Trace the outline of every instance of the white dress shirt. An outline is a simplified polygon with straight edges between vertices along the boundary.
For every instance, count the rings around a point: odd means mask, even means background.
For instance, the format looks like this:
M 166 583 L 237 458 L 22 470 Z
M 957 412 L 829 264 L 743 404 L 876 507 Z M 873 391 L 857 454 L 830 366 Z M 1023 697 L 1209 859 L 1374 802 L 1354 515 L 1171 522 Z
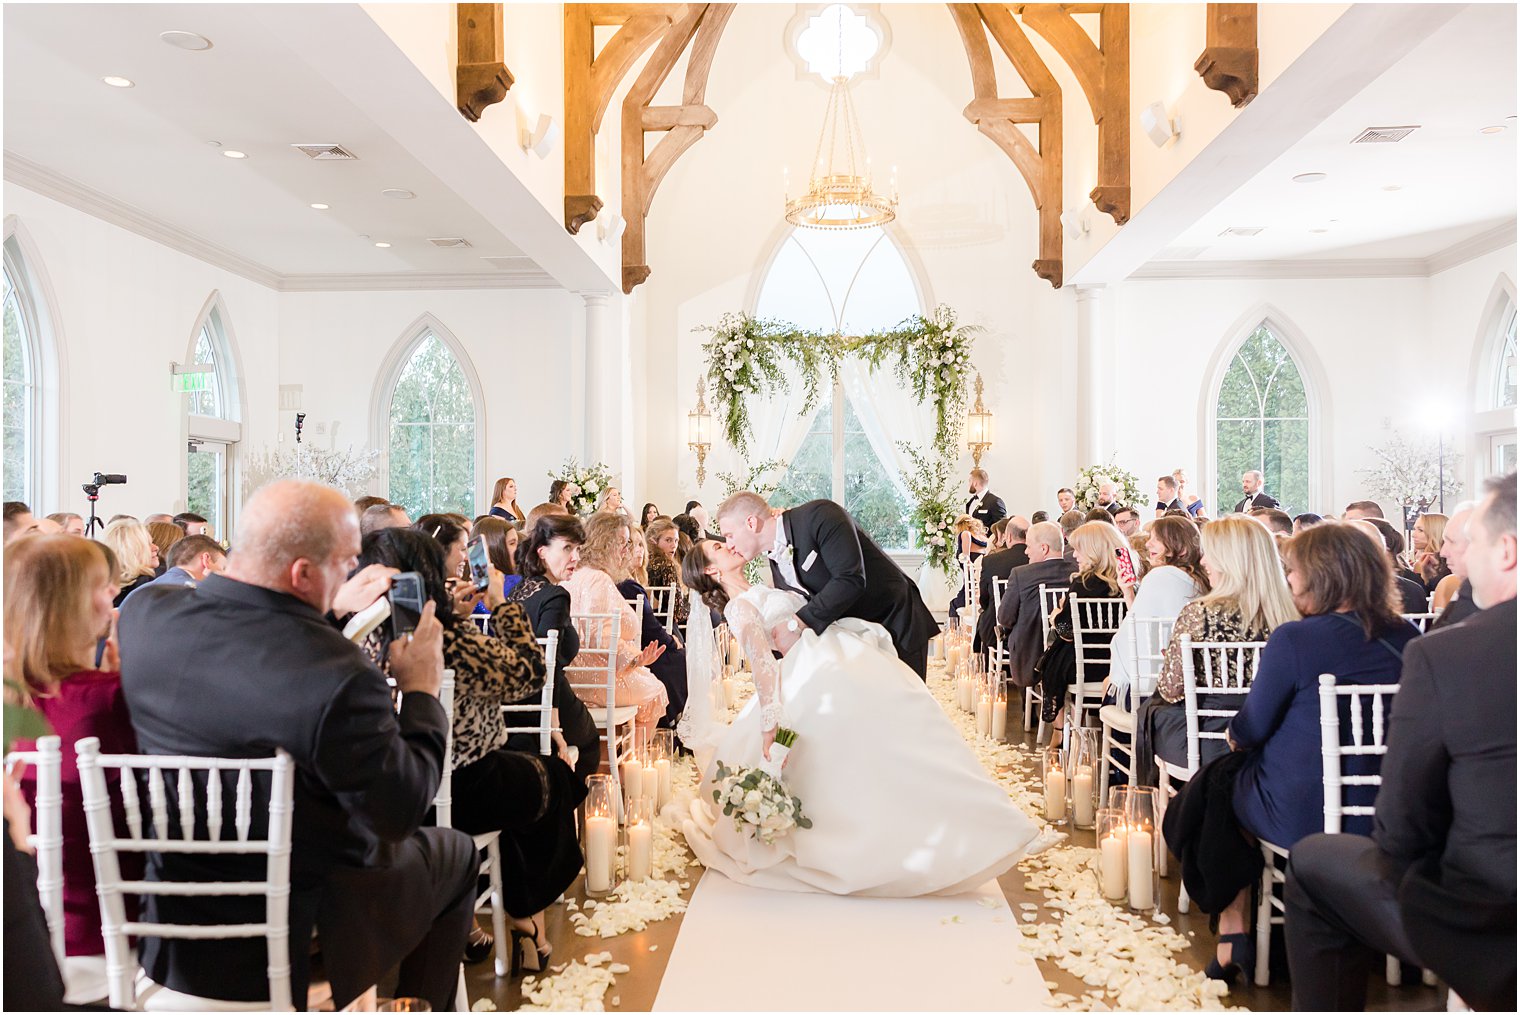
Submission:
M 775 563 L 781 574 L 783 582 L 791 589 L 805 596 L 809 595 L 798 577 L 790 546 L 787 540 L 784 525 L 781 518 L 777 516 L 775 542 L 772 549 L 767 553 L 768 558 Z

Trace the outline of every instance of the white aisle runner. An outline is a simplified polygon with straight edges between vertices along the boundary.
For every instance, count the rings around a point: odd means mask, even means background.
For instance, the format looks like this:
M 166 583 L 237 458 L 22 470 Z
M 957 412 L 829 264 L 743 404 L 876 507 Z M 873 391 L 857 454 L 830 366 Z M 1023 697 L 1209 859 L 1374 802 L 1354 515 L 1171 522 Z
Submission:
M 1021 932 L 995 880 L 975 892 L 951 897 L 884 899 L 767 891 L 740 885 L 713 871 L 707 871 L 695 889 L 652 1010 L 656 1011 L 859 1010 L 1039 1010 L 1050 995 L 1035 962 L 1020 946 Z

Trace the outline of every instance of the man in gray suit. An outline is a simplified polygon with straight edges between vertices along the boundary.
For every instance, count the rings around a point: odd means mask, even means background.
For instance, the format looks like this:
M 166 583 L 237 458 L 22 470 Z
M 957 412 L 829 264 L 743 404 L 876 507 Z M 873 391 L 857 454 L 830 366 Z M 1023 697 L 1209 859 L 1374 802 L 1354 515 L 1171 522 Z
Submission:
M 1041 611 L 1039 598 L 1041 585 L 1064 588 L 1068 586 L 1073 569 L 1072 563 L 1063 557 L 1064 539 L 1060 525 L 1050 522 L 1040 522 L 1029 527 L 1026 538 L 1029 563 L 1015 568 L 1009 573 L 1009 584 L 1002 597 L 996 620 L 1005 636 L 1010 662 L 1010 677 L 1016 686 L 1027 687 L 1033 684 L 1033 667 L 1044 647 L 1041 637 Z

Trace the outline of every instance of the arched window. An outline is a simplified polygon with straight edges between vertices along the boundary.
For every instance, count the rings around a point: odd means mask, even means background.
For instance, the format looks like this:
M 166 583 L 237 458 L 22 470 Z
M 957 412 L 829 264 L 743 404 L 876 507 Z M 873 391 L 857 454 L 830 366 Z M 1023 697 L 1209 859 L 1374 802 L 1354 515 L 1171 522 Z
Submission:
M 1215 398 L 1215 470 L 1218 511 L 1227 511 L 1241 499 L 1240 478 L 1245 471 L 1258 470 L 1264 474 L 1267 490 L 1289 514 L 1310 510 L 1311 444 L 1311 409 L 1303 374 L 1286 345 L 1263 323 L 1246 338 L 1228 365 Z
M 457 512 L 473 517 L 476 497 L 477 409 L 473 386 L 454 350 L 430 329 L 424 329 L 406 353 L 387 400 L 389 499 L 404 506 L 412 518 L 432 512 Z
M 1517 310 L 1512 304 L 1509 308 L 1501 339 L 1496 345 L 1496 355 L 1493 370 L 1494 383 L 1489 395 L 1489 408 L 1500 409 L 1517 407 Z
M 23 275 L 13 260 L 12 246 L 7 242 L 4 255 L 3 348 L 3 443 L 4 499 L 24 501 L 35 508 L 40 489 L 39 416 L 39 332 L 30 300 L 19 285 Z
M 857 370 L 850 384 L 835 384 L 825 395 L 804 434 L 794 434 L 795 450 L 783 439 L 775 453 L 791 463 L 772 500 L 780 507 L 826 496 L 842 504 L 884 548 L 909 548 L 908 504 L 895 459 L 895 441 L 920 438 L 904 418 L 890 418 L 869 389 L 898 383 L 888 370 L 869 378 Z M 875 228 L 857 231 L 793 230 L 780 246 L 760 286 L 755 316 L 779 320 L 803 329 L 833 331 L 853 336 L 890 327 L 923 311 L 915 279 L 900 249 L 883 229 Z
M 228 320 L 219 293 L 212 294 L 193 329 L 185 366 L 181 370 L 187 418 L 186 473 L 186 510 L 207 518 L 213 534 L 221 539 L 230 536 L 237 451 L 242 435 L 240 390 L 236 357 L 231 340 Z

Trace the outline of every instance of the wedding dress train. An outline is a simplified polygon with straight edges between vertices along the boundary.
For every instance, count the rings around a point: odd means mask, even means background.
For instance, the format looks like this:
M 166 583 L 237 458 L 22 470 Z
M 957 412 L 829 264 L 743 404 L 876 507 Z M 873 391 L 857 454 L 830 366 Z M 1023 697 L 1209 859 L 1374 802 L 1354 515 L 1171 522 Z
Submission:
M 757 693 L 729 728 L 702 733 L 702 722 L 687 724 L 703 780 L 684 829 L 690 846 L 704 865 L 746 885 L 778 890 L 893 897 L 959 893 L 973 889 L 1011 868 L 1037 836 L 1037 829 L 988 775 L 917 675 L 900 660 L 881 626 L 846 618 L 819 635 L 809 630 L 778 665 L 767 632 L 796 612 L 804 600 L 792 593 L 757 586 L 730 602 L 725 615 L 756 674 Z M 713 804 L 711 780 L 719 760 L 731 768 L 760 764 L 762 716 L 773 717 L 779 704 L 783 725 L 798 732 L 798 740 L 786 762 L 783 780 L 813 824 L 766 845 L 739 828 Z M 700 710 L 708 699 L 705 687 L 692 686 L 688 710 Z

